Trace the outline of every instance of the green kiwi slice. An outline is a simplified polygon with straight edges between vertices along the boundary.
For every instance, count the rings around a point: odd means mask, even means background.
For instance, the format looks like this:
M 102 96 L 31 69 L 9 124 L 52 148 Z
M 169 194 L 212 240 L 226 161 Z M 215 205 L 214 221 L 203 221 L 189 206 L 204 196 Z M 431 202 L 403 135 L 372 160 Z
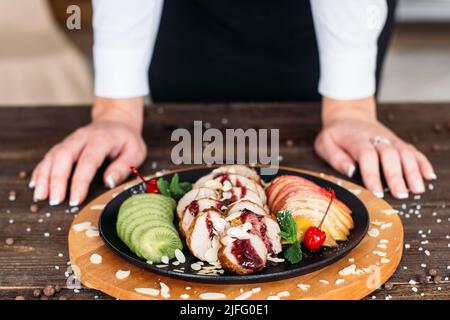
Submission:
M 155 227 L 149 229 L 142 234 L 139 239 L 139 245 L 136 249 L 136 253 L 148 261 L 159 263 L 162 257 L 166 256 L 170 259 L 174 258 L 175 254 L 175 249 L 182 249 L 182 243 L 177 232 L 173 229 L 168 227 Z

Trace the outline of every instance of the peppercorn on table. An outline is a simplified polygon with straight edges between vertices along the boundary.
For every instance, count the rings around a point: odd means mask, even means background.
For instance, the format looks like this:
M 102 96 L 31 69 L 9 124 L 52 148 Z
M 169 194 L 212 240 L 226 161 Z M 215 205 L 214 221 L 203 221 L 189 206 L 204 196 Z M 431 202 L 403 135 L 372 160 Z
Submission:
M 76 270 L 68 264 L 67 234 L 78 208 L 69 208 L 67 203 L 57 207 L 51 207 L 46 203 L 32 204 L 32 193 L 27 187 L 29 175 L 34 166 L 51 146 L 73 130 L 89 121 L 89 109 L 83 106 L 66 108 L 50 107 L 0 108 L 0 141 L 1 145 L 0 172 L 1 185 L 0 210 L 0 226 L 2 230 L 0 252 L 0 299 L 114 299 L 101 292 L 84 287 L 80 289 L 70 289 L 76 280 L 73 275 Z M 379 106 L 379 118 L 404 139 L 412 142 L 430 157 L 436 169 L 438 180 L 427 186 L 427 191 L 424 195 L 399 201 L 387 195 L 385 199 L 400 213 L 404 229 L 404 244 L 402 261 L 391 279 L 381 288 L 366 298 L 371 299 L 450 299 L 449 270 L 450 252 L 450 199 L 448 190 L 450 186 L 450 104 L 392 104 Z M 175 129 L 181 127 L 191 128 L 194 120 L 200 119 L 216 128 L 280 128 L 280 144 L 281 164 L 337 176 L 334 171 L 313 153 L 313 140 L 320 128 L 319 104 L 273 103 L 267 104 L 166 105 L 155 105 L 146 109 L 144 136 L 151 154 L 140 170 L 146 175 L 158 170 L 174 168 L 170 161 L 170 152 L 174 144 L 170 140 L 170 133 Z M 106 191 L 98 174 L 90 191 L 90 201 Z M 352 182 L 361 184 L 360 177 L 355 177 Z

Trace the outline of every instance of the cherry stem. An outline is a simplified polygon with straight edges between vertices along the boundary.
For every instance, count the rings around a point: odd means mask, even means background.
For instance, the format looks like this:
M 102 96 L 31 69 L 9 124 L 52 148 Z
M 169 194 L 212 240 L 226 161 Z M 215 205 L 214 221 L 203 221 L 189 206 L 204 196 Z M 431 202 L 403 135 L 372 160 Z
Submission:
M 322 225 L 331 206 L 335 196 L 334 190 L 330 188 L 326 188 L 330 195 L 330 200 L 328 206 L 322 219 L 318 227 L 320 230 L 322 226 Z
M 150 183 L 146 180 L 145 179 L 139 172 L 136 167 L 131 166 L 130 168 L 133 174 L 137 176 L 139 178 L 147 185 Z

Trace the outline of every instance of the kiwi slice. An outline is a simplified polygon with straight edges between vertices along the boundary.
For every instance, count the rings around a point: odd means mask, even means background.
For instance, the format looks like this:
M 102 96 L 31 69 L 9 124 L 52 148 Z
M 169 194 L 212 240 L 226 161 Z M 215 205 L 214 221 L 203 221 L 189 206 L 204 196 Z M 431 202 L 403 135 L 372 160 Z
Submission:
M 130 246 L 130 241 L 131 235 L 134 229 L 140 225 L 144 223 L 149 221 L 158 225 L 167 226 L 172 226 L 174 225 L 170 222 L 159 219 L 157 219 L 157 217 L 146 216 L 142 216 L 138 218 L 129 223 L 125 223 L 121 229 L 122 240 L 127 244 Z
M 139 201 L 141 202 L 129 203 L 120 207 L 120 211 L 126 212 L 135 208 L 142 207 L 157 207 L 162 209 L 163 210 L 170 212 L 174 211 L 171 206 L 165 203 L 158 201 Z
M 174 210 L 176 207 L 176 201 L 173 199 L 169 197 L 163 195 L 157 194 L 143 193 L 145 194 L 140 194 L 132 196 L 123 202 L 122 206 L 127 206 L 130 204 L 134 204 L 144 202 L 149 202 L 160 203 L 165 205 L 168 206 Z
M 128 220 L 137 216 L 142 215 L 157 216 L 164 220 L 173 221 L 174 216 L 173 212 L 166 211 L 160 208 L 156 207 L 140 207 L 132 209 L 131 209 L 120 216 L 118 218 L 116 223 L 121 224 L 126 221 L 130 221 Z
M 178 233 L 171 228 L 165 227 L 154 227 L 144 232 L 141 236 L 139 240 L 139 245 L 136 249 L 137 253 L 141 256 L 148 261 L 152 261 L 157 263 L 161 262 L 161 257 L 166 256 L 170 259 L 174 258 L 175 254 L 175 249 L 182 249 L 182 243 L 179 237 Z
M 144 205 L 142 204 L 127 208 L 123 209 L 122 207 L 119 211 L 118 217 L 118 221 L 121 221 L 131 214 L 137 211 L 149 211 L 151 210 L 153 212 L 157 211 L 164 214 L 172 219 L 173 219 L 174 214 L 173 210 L 155 203 L 151 203 L 153 204 Z
M 173 231 L 177 232 L 177 231 L 174 226 L 165 222 L 158 221 L 152 220 L 148 220 L 142 222 L 131 230 L 129 235 L 126 235 L 126 239 L 129 247 L 132 251 L 136 253 L 139 246 L 139 240 L 143 233 L 147 231 L 152 228 L 159 227 L 166 227 L 173 230 Z

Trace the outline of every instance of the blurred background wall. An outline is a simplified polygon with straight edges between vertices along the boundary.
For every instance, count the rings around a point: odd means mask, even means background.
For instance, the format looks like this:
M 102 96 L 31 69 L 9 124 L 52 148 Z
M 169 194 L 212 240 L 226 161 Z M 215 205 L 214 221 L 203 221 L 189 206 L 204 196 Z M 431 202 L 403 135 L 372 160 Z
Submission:
M 92 9 L 90 0 L 0 0 L 0 105 L 56 105 L 90 104 L 92 100 L 92 57 L 91 53 L 92 39 L 91 17 Z M 392 43 L 385 64 L 380 92 L 380 101 L 386 102 L 391 101 L 407 102 L 414 101 L 434 102 L 439 101 L 450 101 L 450 0 L 400 0 Z M 81 30 L 68 30 L 66 26 L 67 8 L 74 3 L 81 8 Z

